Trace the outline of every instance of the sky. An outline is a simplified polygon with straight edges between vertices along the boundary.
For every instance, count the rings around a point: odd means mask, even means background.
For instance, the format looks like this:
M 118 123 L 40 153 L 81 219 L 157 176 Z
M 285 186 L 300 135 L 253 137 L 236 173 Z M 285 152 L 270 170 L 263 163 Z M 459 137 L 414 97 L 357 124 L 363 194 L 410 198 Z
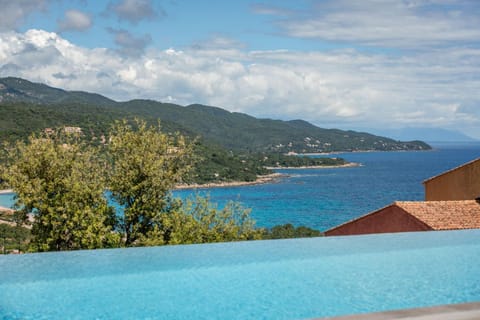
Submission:
M 98 93 L 118 101 L 142 98 L 185 105 L 196 103 L 221 107 L 229 111 L 246 113 L 258 117 L 286 120 L 303 119 L 321 127 L 359 130 L 374 132 L 404 127 L 438 128 L 460 131 L 480 140 L 480 0 L 466 0 L 247 0 L 0 0 L 0 77 L 14 76 L 68 90 L 80 90 Z

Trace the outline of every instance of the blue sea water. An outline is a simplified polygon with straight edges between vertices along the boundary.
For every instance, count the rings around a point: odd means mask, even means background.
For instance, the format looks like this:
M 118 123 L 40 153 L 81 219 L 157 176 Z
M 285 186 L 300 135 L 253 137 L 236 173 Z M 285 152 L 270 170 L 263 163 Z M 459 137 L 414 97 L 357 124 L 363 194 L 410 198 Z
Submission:
M 257 226 L 266 227 L 288 223 L 298 226 L 303 225 L 323 231 L 342 223 L 390 204 L 395 201 L 424 200 L 423 181 L 431 177 L 480 157 L 480 143 L 468 144 L 438 144 L 432 151 L 420 152 L 372 152 L 344 153 L 335 155 L 352 162 L 361 163 L 361 167 L 322 169 L 295 169 L 278 171 L 287 175 L 276 183 L 243 187 L 200 189 L 198 191 L 186 190 L 175 193 L 183 198 L 197 192 L 210 195 L 212 201 L 222 204 L 230 200 L 239 201 L 252 210 L 251 215 L 257 222 Z
M 480 279 L 479 275 L 480 255 L 480 230 L 464 230 L 300 239 L 139 248 L 47 253 L 0 256 L 0 320 L 35 319 L 63 320 L 74 319 L 170 319 L 263 319 L 267 320 L 303 319 L 476 301 L 480 301 Z
M 175 195 L 185 198 L 197 192 L 204 195 L 208 194 L 212 201 L 222 206 L 229 200 L 239 201 L 246 207 L 252 209 L 251 215 L 260 227 L 271 227 L 275 225 L 290 223 L 297 226 L 303 225 L 322 231 L 388 205 L 397 200 L 424 200 L 423 181 L 431 177 L 480 157 L 480 143 L 466 143 L 464 144 L 444 144 L 434 145 L 434 150 L 423 152 L 373 152 L 345 153 L 332 155 L 342 157 L 349 161 L 360 163 L 361 167 L 322 169 L 303 169 L 279 170 L 287 176 L 274 183 L 251 186 L 176 191 Z M 0 195 L 0 206 L 8 207 L 12 205 L 12 194 Z

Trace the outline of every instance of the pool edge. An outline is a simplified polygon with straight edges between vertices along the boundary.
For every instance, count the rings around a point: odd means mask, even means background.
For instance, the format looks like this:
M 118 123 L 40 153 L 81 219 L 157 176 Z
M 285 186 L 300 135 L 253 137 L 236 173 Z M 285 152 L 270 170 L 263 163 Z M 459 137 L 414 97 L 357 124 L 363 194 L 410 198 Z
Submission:
M 432 320 L 436 319 L 447 320 L 453 319 L 457 320 L 462 319 L 467 320 L 480 319 L 480 302 L 473 302 L 469 303 L 451 304 L 430 307 L 407 309 L 362 314 L 322 318 L 314 318 L 310 320 L 386 320 L 401 319 L 424 320 Z

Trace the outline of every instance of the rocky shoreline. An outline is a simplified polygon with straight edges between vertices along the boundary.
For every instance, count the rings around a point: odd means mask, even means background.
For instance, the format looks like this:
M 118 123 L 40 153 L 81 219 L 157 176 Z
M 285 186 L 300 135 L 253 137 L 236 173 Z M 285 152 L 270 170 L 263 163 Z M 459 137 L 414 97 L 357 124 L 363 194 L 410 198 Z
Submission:
M 175 189 L 178 190 L 193 189 L 216 188 L 229 187 L 244 186 L 255 185 L 275 182 L 277 180 L 286 175 L 285 174 L 277 173 L 273 173 L 266 175 L 260 176 L 254 181 L 243 181 L 221 182 L 217 183 L 195 184 L 181 184 L 176 186 Z
M 341 165 L 331 165 L 321 166 L 323 165 L 317 166 L 309 166 L 289 167 L 265 167 L 268 169 L 272 170 L 291 169 L 324 169 L 339 168 L 358 167 L 362 164 L 353 162 L 351 162 Z
M 267 175 L 260 176 L 254 181 L 243 181 L 221 182 L 216 183 L 196 184 L 180 184 L 175 187 L 176 190 L 194 189 L 217 188 L 228 187 L 245 186 L 262 184 L 275 182 L 277 180 L 288 175 L 281 173 L 277 172 Z M 324 169 L 339 168 L 358 167 L 362 164 L 358 163 L 351 162 L 346 164 L 340 165 L 314 166 L 288 167 L 268 167 L 266 168 L 272 170 L 293 169 Z

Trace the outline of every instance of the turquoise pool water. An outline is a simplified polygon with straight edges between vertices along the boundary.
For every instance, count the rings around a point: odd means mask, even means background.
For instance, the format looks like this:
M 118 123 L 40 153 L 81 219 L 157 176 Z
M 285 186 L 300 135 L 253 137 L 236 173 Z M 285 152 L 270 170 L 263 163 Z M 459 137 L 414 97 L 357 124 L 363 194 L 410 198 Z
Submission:
M 249 242 L 123 249 L 0 256 L 0 319 L 301 319 L 454 303 L 480 301 L 480 230 L 432 232 Z

